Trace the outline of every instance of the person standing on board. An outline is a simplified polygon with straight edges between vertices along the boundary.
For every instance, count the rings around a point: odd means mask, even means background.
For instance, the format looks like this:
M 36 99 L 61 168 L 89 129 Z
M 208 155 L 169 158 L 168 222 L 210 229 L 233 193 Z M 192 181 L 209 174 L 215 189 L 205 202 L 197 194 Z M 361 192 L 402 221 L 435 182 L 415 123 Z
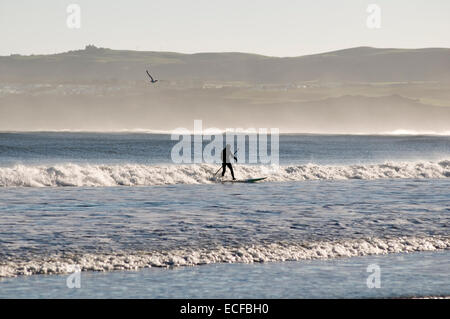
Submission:
M 231 145 L 227 143 L 226 148 L 223 149 L 222 154 L 222 177 L 223 177 L 226 171 L 226 167 L 228 167 L 230 169 L 232 177 L 233 180 L 237 180 L 235 178 L 233 169 L 231 163 L 231 158 L 232 156 L 237 163 L 237 158 L 231 152 Z

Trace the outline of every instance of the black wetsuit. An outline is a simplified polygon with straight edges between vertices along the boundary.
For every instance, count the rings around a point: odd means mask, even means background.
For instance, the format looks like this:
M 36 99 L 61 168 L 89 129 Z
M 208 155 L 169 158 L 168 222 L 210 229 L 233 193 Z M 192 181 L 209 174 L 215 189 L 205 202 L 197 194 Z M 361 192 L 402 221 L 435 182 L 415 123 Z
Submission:
M 231 150 L 230 152 L 229 150 L 227 155 L 227 150 L 225 147 L 222 152 L 222 175 L 223 177 L 226 171 L 226 167 L 228 167 L 230 169 L 233 180 L 235 180 L 234 172 L 230 161 Z M 233 154 L 234 159 L 237 161 L 237 159 Z

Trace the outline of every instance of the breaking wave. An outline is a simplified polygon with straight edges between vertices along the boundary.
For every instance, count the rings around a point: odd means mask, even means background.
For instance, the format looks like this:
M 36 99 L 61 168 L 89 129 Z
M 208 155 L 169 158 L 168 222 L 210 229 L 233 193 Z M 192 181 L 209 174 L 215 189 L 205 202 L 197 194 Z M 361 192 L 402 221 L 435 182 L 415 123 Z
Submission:
M 132 164 L 116 165 L 62 164 L 49 166 L 36 166 L 16 165 L 12 167 L 0 167 L 0 187 L 7 187 L 21 186 L 25 187 L 94 186 L 128 186 L 182 184 L 204 184 L 213 183 L 218 181 L 214 174 L 219 166 L 207 164 L 183 165 L 152 165 Z M 299 181 L 310 180 L 381 179 L 408 178 L 416 179 L 427 178 L 450 178 L 450 160 L 442 160 L 437 162 L 388 162 L 381 164 L 373 164 L 338 166 L 309 164 L 285 166 L 273 166 L 239 165 L 235 166 L 235 171 L 239 178 L 252 178 L 265 176 L 269 182 Z
M 136 252 L 130 253 L 122 252 L 118 253 L 69 255 L 38 258 L 25 261 L 19 261 L 7 260 L 0 263 L 0 277 L 13 277 L 21 275 L 46 274 L 62 274 L 77 271 L 101 271 L 124 270 L 136 270 L 144 268 L 159 267 L 192 266 L 215 263 L 251 263 L 293 261 L 316 259 L 324 259 L 394 253 L 403 253 L 419 251 L 432 251 L 446 249 L 450 249 L 450 237 L 442 236 L 431 236 L 422 238 L 414 237 L 405 237 L 381 239 L 377 238 L 356 239 L 352 240 L 306 242 L 298 243 L 279 243 L 252 245 L 239 247 L 224 247 L 196 249 L 192 248 L 184 248 L 167 251 Z

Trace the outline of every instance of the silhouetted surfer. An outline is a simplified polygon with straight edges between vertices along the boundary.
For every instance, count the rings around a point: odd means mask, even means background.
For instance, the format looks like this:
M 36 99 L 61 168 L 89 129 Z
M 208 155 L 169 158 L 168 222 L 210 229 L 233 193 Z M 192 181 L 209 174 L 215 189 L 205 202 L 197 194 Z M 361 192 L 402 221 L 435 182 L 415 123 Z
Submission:
M 159 81 L 157 80 L 156 80 L 152 77 L 148 71 L 147 69 L 146 72 L 149 77 L 150 77 L 151 83 L 155 83 Z
M 226 169 L 227 166 L 230 169 L 233 181 L 234 180 L 235 180 L 234 172 L 231 163 L 231 158 L 232 156 L 237 163 L 237 158 L 231 152 L 231 147 L 229 143 L 228 145 L 227 143 L 226 148 L 223 149 L 222 154 L 222 177 L 224 176 Z

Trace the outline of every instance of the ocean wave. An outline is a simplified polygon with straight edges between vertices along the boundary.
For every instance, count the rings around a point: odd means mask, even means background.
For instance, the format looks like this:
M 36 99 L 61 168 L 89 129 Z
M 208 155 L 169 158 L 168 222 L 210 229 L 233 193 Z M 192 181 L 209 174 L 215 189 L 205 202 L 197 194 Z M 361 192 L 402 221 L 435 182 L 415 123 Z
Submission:
M 316 259 L 324 259 L 395 253 L 404 253 L 420 251 L 432 251 L 446 249 L 450 249 L 450 237 L 440 236 L 431 236 L 427 237 L 402 237 L 382 239 L 378 238 L 371 238 L 335 241 L 326 241 L 291 243 L 284 242 L 236 247 L 223 247 L 198 249 L 190 248 L 184 248 L 167 251 L 132 252 L 125 252 L 102 254 L 90 254 L 55 256 L 33 259 L 25 261 L 14 261 L 9 259 L 5 261 L 0 261 L 0 277 L 14 277 L 22 275 L 45 274 L 64 274 L 79 271 L 137 270 L 142 268 L 159 267 L 193 266 L 216 263 L 252 263 L 294 261 Z
M 61 164 L 48 166 L 36 166 L 16 165 L 12 167 L 0 167 L 0 187 L 37 187 L 86 186 L 130 186 L 184 184 L 208 184 L 220 181 L 219 177 L 214 177 L 218 165 L 203 164 L 185 165 L 151 165 L 133 164 L 115 165 Z M 418 162 L 388 162 L 381 164 L 368 164 L 340 166 L 310 164 L 285 166 L 239 165 L 235 166 L 236 175 L 241 179 L 260 177 L 268 177 L 265 181 L 274 182 L 315 180 L 334 180 L 361 179 L 365 180 L 407 178 L 417 179 L 426 178 L 450 178 L 450 160 L 442 160 L 435 162 L 424 161 Z

